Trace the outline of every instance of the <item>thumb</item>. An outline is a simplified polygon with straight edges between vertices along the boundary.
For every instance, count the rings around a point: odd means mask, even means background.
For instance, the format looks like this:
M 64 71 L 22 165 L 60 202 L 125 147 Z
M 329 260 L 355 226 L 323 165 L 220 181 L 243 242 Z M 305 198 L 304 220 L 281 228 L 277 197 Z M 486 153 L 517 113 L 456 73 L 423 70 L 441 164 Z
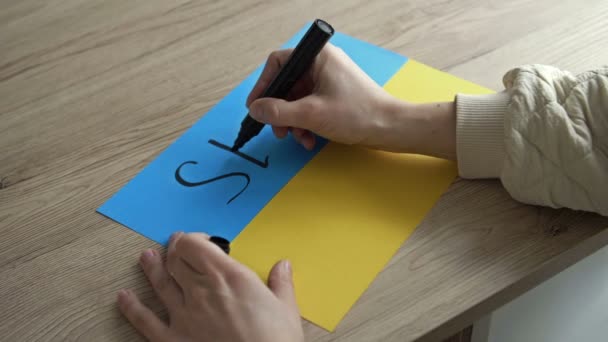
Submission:
M 288 101 L 281 99 L 267 97 L 258 99 L 251 103 L 249 108 L 251 116 L 258 121 L 263 123 L 281 127 L 294 127 L 306 129 L 314 131 L 317 125 L 321 106 L 320 99 L 313 96 L 307 96 L 295 101 Z
M 293 283 L 291 265 L 288 260 L 281 260 L 275 264 L 270 272 L 268 280 L 268 285 L 271 290 L 276 296 L 281 301 L 296 312 L 299 312 L 297 305 Z

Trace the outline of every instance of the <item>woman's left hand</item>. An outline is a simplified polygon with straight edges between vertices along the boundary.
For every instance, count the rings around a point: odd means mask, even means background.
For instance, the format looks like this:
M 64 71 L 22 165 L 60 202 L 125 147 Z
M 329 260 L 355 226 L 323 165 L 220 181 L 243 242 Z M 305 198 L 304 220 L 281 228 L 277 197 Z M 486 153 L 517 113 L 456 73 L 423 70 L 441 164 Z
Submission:
M 209 241 L 209 235 L 198 233 L 177 233 L 172 236 L 169 246 L 166 263 L 156 250 L 147 250 L 142 253 L 140 264 L 156 293 L 169 312 L 170 323 L 162 321 L 129 290 L 121 290 L 118 295 L 118 302 L 121 311 L 136 329 L 150 341 L 282 341 L 304 341 L 303 332 L 292 281 L 292 274 L 289 262 L 280 260 L 270 272 L 268 288 L 253 271 L 227 255 L 217 246 Z

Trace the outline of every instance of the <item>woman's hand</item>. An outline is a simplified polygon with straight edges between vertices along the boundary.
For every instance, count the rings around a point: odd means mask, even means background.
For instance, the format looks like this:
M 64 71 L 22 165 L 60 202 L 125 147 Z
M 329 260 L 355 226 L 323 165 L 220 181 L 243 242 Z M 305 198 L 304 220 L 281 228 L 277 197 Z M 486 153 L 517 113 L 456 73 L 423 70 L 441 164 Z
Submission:
M 168 324 L 162 321 L 129 290 L 121 290 L 118 295 L 118 302 L 121 311 L 136 329 L 150 341 L 295 341 L 300 342 L 304 340 L 303 333 L 292 282 L 290 264 L 286 261 L 278 262 L 273 268 L 269 277 L 269 288 L 264 284 L 254 272 L 230 257 L 210 241 L 208 235 L 197 233 L 188 234 L 177 233 L 172 236 L 168 251 L 166 264 L 156 250 L 148 250 L 142 253 L 140 263 L 155 292 L 168 310 L 170 320 Z
M 286 100 L 271 98 L 259 98 L 287 61 L 292 50 L 283 50 L 274 52 L 270 55 L 263 71 L 247 100 L 251 116 L 258 121 L 272 125 L 275 135 L 280 138 L 285 137 L 290 129 L 295 139 L 308 149 L 312 149 L 315 144 L 315 137 L 312 132 L 334 141 L 349 144 L 375 145 L 375 135 L 384 123 L 381 115 L 383 102 L 390 97 L 340 49 L 328 43 L 317 57 L 313 65 L 294 86 Z
M 425 154 L 451 159 L 456 158 L 456 118 L 454 102 L 418 104 L 414 104 L 399 100 L 391 96 L 370 78 L 340 49 L 328 43 L 317 57 L 312 67 L 295 84 L 286 100 L 271 98 L 259 98 L 289 58 L 291 50 L 276 51 L 271 54 L 260 77 L 248 97 L 247 102 L 251 116 L 260 122 L 272 125 L 275 135 L 281 139 L 291 131 L 295 139 L 307 149 L 312 149 L 315 144 L 315 134 L 340 143 L 361 145 L 389 151 Z

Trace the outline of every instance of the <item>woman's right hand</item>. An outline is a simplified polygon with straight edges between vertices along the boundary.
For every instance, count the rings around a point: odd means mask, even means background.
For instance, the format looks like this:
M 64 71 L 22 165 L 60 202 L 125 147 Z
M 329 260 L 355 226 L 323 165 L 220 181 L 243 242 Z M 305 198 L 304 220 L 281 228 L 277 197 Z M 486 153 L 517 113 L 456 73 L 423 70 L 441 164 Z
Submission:
M 263 123 L 272 125 L 276 137 L 283 138 L 291 131 L 295 139 L 309 150 L 315 146 L 315 137 L 314 133 L 330 140 L 346 144 L 358 144 L 366 146 L 383 148 L 383 130 L 387 129 L 390 120 L 387 116 L 386 104 L 394 100 L 366 74 L 340 49 L 328 43 L 317 57 L 313 65 L 293 87 L 286 100 L 271 98 L 259 98 L 287 60 L 292 50 L 275 51 L 270 55 L 263 71 L 247 100 L 247 105 L 253 118 Z

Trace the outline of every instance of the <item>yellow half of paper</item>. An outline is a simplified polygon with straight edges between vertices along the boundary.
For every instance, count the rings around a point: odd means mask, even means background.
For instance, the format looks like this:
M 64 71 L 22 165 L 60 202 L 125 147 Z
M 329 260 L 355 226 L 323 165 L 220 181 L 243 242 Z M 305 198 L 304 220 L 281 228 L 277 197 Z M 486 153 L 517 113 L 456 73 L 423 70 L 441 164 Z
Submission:
M 279 259 L 289 259 L 293 266 L 297 300 L 303 317 L 331 332 L 412 232 L 457 175 L 454 162 L 423 156 L 388 153 L 330 143 L 293 178 L 233 241 L 233 256 L 256 271 L 265 280 L 271 268 Z M 490 93 L 492 91 L 410 60 L 383 86 L 387 91 L 398 98 L 414 102 L 443 101 L 452 100 L 456 93 Z

